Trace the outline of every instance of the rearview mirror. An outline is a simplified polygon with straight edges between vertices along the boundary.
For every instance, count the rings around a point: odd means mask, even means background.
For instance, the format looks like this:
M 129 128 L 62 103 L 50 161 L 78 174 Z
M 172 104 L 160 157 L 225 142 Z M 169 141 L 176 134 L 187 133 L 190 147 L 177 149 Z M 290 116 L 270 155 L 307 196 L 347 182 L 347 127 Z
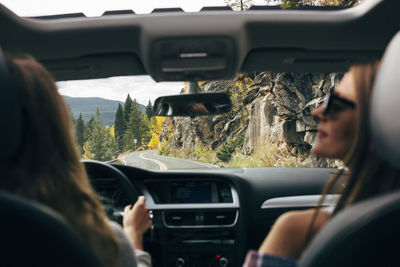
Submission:
M 190 117 L 198 116 L 211 115 L 218 114 L 226 112 L 230 110 L 232 105 L 228 93 L 196 93 L 194 94 L 185 94 L 166 96 L 157 98 L 154 105 L 154 111 L 157 116 L 192 116 Z

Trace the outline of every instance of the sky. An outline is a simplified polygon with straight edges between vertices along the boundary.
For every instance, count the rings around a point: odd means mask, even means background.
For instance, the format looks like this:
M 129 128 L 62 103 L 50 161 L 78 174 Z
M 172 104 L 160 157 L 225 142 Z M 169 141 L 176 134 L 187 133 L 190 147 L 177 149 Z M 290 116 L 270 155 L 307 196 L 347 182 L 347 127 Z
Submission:
M 60 94 L 75 97 L 98 97 L 115 100 L 124 101 L 128 94 L 140 104 L 147 105 L 149 100 L 153 103 L 156 98 L 160 96 L 175 94 L 178 94 L 184 86 L 184 82 L 166 82 L 156 83 L 150 76 L 146 76 L 134 76 L 114 77 L 103 79 L 97 79 L 74 81 L 69 81 L 57 82 Z
M 99 16 L 108 10 L 118 10 L 129 9 L 134 10 L 136 14 L 144 14 L 149 13 L 155 8 L 180 7 L 187 12 L 196 12 L 205 6 L 226 6 L 225 0 L 152 0 L 148 1 L 140 0 L 42 0 L 0 0 L 0 3 L 4 5 L 20 16 L 36 16 L 60 14 L 83 12 L 87 16 Z M 128 94 L 142 104 L 146 106 L 149 100 L 153 103 L 155 99 L 159 96 L 165 95 L 178 94 L 185 84 L 182 82 L 167 82 L 157 83 L 149 76 L 129 76 L 127 77 L 115 77 L 104 79 L 74 81 L 58 82 L 57 85 L 61 94 L 74 97 L 98 97 L 115 100 L 124 101 Z M 265 0 L 253 0 L 254 4 L 265 5 Z

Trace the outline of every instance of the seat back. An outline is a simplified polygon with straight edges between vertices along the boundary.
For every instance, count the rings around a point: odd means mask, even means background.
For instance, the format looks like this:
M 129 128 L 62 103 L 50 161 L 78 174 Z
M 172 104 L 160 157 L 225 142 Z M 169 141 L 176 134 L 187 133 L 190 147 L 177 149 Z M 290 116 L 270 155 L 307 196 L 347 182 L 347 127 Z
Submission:
M 60 215 L 48 208 L 40 204 L 33 201 L 21 198 L 9 193 L 0 191 L 0 213 L 2 216 L 0 223 L 1 251 L 0 266 L 7 266 L 11 267 L 16 266 L 47 267 L 53 266 L 61 267 L 98 267 L 102 266 L 98 259 L 80 236 L 65 221 Z
M 337 214 L 318 234 L 313 240 L 301 257 L 299 261 L 299 267 L 312 267 L 322 266 L 326 267 L 387 266 L 397 266 L 399 261 L 397 241 L 400 240 L 400 192 L 393 193 L 363 201 Z
M 398 266 L 400 261 L 397 244 L 400 239 L 400 190 L 392 193 L 366 200 L 340 212 L 320 231 L 302 255 L 299 261 L 300 267 L 321 266 L 327 267 L 332 266 L 350 267 L 359 266 Z M 383 159 L 396 168 L 400 168 L 400 37 L 400 31 L 392 40 L 385 51 L 373 90 L 370 114 L 370 130 L 375 148 Z

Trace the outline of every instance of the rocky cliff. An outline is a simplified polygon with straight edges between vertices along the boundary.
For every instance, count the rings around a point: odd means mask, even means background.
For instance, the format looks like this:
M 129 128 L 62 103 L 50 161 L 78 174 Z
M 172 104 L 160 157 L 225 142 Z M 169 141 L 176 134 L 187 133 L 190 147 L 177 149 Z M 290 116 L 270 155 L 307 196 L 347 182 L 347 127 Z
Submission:
M 300 160 L 303 166 L 334 166 L 335 162 L 319 159 L 314 156 L 310 152 L 315 139 L 315 133 L 317 122 L 310 115 L 312 109 L 322 100 L 323 96 L 337 84 L 342 75 L 337 73 L 324 74 L 308 73 L 276 73 L 264 72 L 254 75 L 239 75 L 232 81 L 217 81 L 205 82 L 200 86 L 204 92 L 229 91 L 234 106 L 231 112 L 213 117 L 181 118 L 165 119 L 160 137 L 161 144 L 167 145 L 167 149 L 180 149 L 189 157 L 195 152 L 195 148 L 200 146 L 215 151 L 221 150 L 228 140 L 234 140 L 241 135 L 245 136 L 244 141 L 236 152 L 245 155 L 252 155 L 258 147 L 264 146 L 266 142 L 276 145 L 280 154 L 292 156 Z

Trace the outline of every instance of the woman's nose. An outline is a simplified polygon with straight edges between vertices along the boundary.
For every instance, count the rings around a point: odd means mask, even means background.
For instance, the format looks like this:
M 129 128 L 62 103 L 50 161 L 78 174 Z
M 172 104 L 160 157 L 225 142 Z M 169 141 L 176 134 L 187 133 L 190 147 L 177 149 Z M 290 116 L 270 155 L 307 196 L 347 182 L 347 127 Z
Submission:
M 320 105 L 311 112 L 311 114 L 313 117 L 319 119 L 317 120 L 322 120 L 326 118 L 326 117 L 323 113 L 323 106 L 322 104 Z

